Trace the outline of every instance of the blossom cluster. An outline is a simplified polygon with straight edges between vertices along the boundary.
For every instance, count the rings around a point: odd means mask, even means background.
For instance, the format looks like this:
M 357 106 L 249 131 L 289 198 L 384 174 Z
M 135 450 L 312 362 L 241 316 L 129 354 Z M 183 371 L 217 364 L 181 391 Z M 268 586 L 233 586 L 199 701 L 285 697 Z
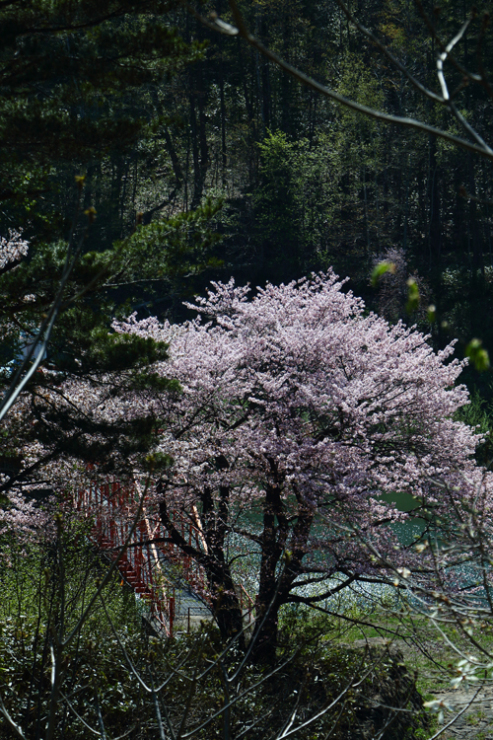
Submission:
M 19 261 L 22 257 L 27 255 L 29 247 L 28 242 L 22 238 L 21 232 L 10 228 L 8 238 L 0 236 L 0 270 L 6 267 L 10 263 Z
M 292 527 L 289 548 L 304 547 L 307 559 L 324 549 L 335 569 L 344 566 L 361 572 L 369 569 L 368 554 L 349 530 L 364 532 L 386 551 L 396 546 L 392 530 L 382 525 L 409 517 L 381 495 L 411 492 L 418 504 L 448 511 L 450 491 L 461 488 L 456 498 L 465 496 L 464 470 L 476 481 L 477 471 L 473 458 L 480 436 L 452 416 L 469 399 L 466 388 L 456 383 L 464 364 L 452 358 L 453 344 L 436 354 L 424 335 L 399 323 L 393 326 L 374 314 L 367 315 L 362 301 L 343 289 L 343 283 L 331 272 L 283 286 L 268 285 L 248 301 L 248 288 L 216 282 L 208 296 L 197 300 L 198 319 L 177 327 L 152 317 L 139 322 L 135 316 L 114 325 L 114 329 L 170 343 L 170 359 L 160 370 L 178 379 L 184 392 L 170 405 L 168 399 L 155 399 L 155 412 L 166 419 L 160 448 L 176 461 L 166 480 L 166 500 L 184 509 L 201 502 L 205 489 L 218 498 L 227 489 L 230 507 L 240 523 L 240 513 L 263 508 L 268 487 L 280 489 L 284 511 L 294 522 L 302 510 L 311 510 L 313 526 L 302 543 Z M 446 481 L 446 487 L 435 485 L 435 481 Z
M 26 443 L 23 457 L 57 490 L 81 490 L 95 474 L 104 449 L 104 464 L 136 476 L 145 472 L 141 456 L 120 451 L 118 432 L 111 447 L 104 436 L 113 425 L 117 429 L 152 416 L 159 440 L 153 453 L 162 453 L 174 462 L 157 474 L 153 489 L 157 502 L 187 518 L 198 528 L 205 555 L 214 552 L 222 564 L 232 543 L 259 551 L 268 562 L 266 541 L 271 537 L 270 573 L 278 573 L 282 558 L 288 558 L 290 581 L 285 590 L 295 589 L 302 575 L 323 570 L 326 576 L 342 572 L 358 576 L 388 571 L 389 558 L 400 579 L 429 554 L 400 548 L 392 525 L 416 515 L 400 511 L 392 501 L 399 492 L 411 493 L 422 515 L 445 519 L 467 501 L 481 504 L 482 527 L 491 527 L 493 494 L 491 476 L 475 466 L 474 453 L 481 436 L 453 416 L 469 400 L 466 388 L 457 382 L 464 364 L 452 358 L 453 344 L 436 354 L 423 334 L 400 323 L 392 326 L 379 316 L 367 313 L 363 302 L 346 289 L 332 271 L 286 285 L 267 285 L 249 299 L 249 288 L 216 282 L 207 297 L 196 300 L 197 319 L 176 326 L 153 317 L 139 321 L 135 315 L 113 325 L 113 330 L 169 343 L 169 359 L 146 370 L 180 382 L 181 393 L 124 387 L 124 376 L 61 380 L 56 387 L 45 386 L 33 400 L 20 401 L 11 417 L 12 439 L 32 439 L 32 407 L 38 424 L 52 425 L 54 442 L 46 431 L 42 442 Z M 60 414 L 64 419 L 64 434 L 95 453 L 92 470 L 71 457 L 70 444 L 43 466 L 35 466 L 36 460 L 53 452 Z M 77 414 L 83 426 L 70 428 L 70 414 Z M 269 522 L 274 521 L 260 537 L 259 521 Z

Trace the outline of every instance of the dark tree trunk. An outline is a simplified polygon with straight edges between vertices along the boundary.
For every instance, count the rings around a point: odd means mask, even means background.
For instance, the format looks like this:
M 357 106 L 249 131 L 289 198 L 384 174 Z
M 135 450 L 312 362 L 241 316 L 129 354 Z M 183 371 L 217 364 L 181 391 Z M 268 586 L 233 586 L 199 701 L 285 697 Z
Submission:
M 249 123 L 253 126 L 254 120 L 254 115 L 252 97 L 253 99 L 254 93 L 250 94 L 248 87 L 247 70 L 247 63 L 243 56 L 242 45 L 238 36 L 237 39 L 237 48 L 240 65 L 241 78 L 246 111 Z M 252 50 L 250 60 L 253 60 L 253 66 L 255 66 L 254 53 Z
M 430 136 L 429 145 L 429 165 L 428 186 L 429 208 L 429 259 L 432 266 L 439 267 L 441 259 L 441 243 L 442 239 L 441 228 L 440 196 L 439 191 L 439 174 L 437 160 L 437 145 L 436 138 Z
M 177 187 L 181 187 L 183 179 L 183 172 L 181 166 L 171 135 L 167 126 L 164 126 L 163 130 L 167 149 L 171 159 L 172 165 Z
M 259 585 L 259 589 L 256 600 L 256 625 L 253 637 L 255 645 L 253 652 L 254 662 L 274 662 L 277 648 L 278 616 L 280 605 L 280 596 L 276 576 L 277 567 L 285 549 L 288 532 L 282 509 L 282 504 L 279 487 L 272 486 L 267 489 L 263 517 L 263 528 L 261 544 L 261 561 Z M 276 515 L 280 525 L 276 527 Z
M 252 661 L 256 663 L 267 663 L 271 664 L 275 661 L 278 642 L 279 609 L 288 602 L 291 589 L 295 580 L 303 571 L 302 561 L 307 551 L 308 539 L 313 520 L 313 512 L 300 504 L 296 523 L 293 527 L 288 519 L 282 499 L 280 487 L 272 486 L 266 490 L 261 543 L 261 562 L 259 586 L 256 602 L 256 624 L 253 635 Z
M 288 516 L 280 485 L 272 484 L 266 489 L 263 507 L 263 522 L 262 533 L 257 541 L 261 550 L 259 585 L 255 606 L 256 620 L 250 648 L 250 658 L 253 663 L 264 663 L 271 664 L 275 661 L 278 642 L 279 608 L 290 601 L 291 590 L 297 577 L 302 574 L 315 512 L 305 504 L 301 497 L 296 501 L 296 517 Z M 227 549 L 227 536 L 230 530 L 229 513 L 230 489 L 224 485 L 216 492 L 205 488 L 199 497 L 200 512 L 193 506 L 193 517 L 200 535 L 200 544 L 187 542 L 173 521 L 173 517 L 168 511 L 164 494 L 160 506 L 160 516 L 172 542 L 202 567 L 206 574 L 210 600 L 213 612 L 224 641 L 237 637 L 239 649 L 246 651 L 246 642 L 243 630 L 243 615 L 229 564 L 225 556 Z M 219 467 L 227 462 L 219 456 L 215 463 Z M 272 462 L 273 478 L 277 478 L 275 466 Z
M 268 129 L 271 124 L 271 100 L 270 77 L 269 63 L 265 60 L 263 60 L 261 69 L 262 83 L 262 118 L 265 128 Z
M 239 649 L 245 650 L 245 637 L 243 631 L 243 617 L 241 608 L 228 565 L 224 561 L 214 562 L 210 567 L 205 566 L 206 573 L 209 585 L 214 616 L 216 620 L 222 637 L 224 641 L 237 637 Z
M 226 108 L 224 90 L 224 79 L 223 68 L 224 64 L 222 59 L 221 62 L 220 85 L 219 87 L 220 95 L 220 104 L 221 126 L 221 179 L 223 187 L 226 185 L 227 180 L 226 176 L 227 160 L 226 128 Z
M 216 502 L 207 487 L 202 494 L 202 529 L 207 550 L 208 557 L 204 564 L 209 585 L 214 614 L 221 632 L 223 639 L 230 639 L 238 635 L 240 647 L 245 647 L 241 606 L 235 588 L 229 564 L 225 558 L 225 551 L 229 514 L 229 488 L 222 485 L 219 489 L 219 497 Z M 218 466 L 227 466 L 226 460 L 220 457 L 216 462 Z
M 205 570 L 213 614 L 217 622 L 223 640 L 227 641 L 237 636 L 240 649 L 245 650 L 245 640 L 243 632 L 243 617 L 240 602 L 236 593 L 230 567 L 224 556 L 224 546 L 226 529 L 228 498 L 229 491 L 225 488 L 220 491 L 220 503 L 216 510 L 211 493 L 205 490 L 202 498 L 203 514 L 197 513 L 197 522 L 203 536 L 203 548 L 199 550 L 196 545 L 187 541 L 175 526 L 167 508 L 165 500 L 161 502 L 159 508 L 161 520 L 169 534 L 171 540 L 184 554 L 193 558 Z
M 477 209 L 476 192 L 476 183 L 474 163 L 470 154 L 468 160 L 468 165 L 469 193 L 471 197 L 469 201 L 469 229 L 472 246 L 472 253 L 473 281 L 479 278 L 478 273 L 481 270 L 481 275 L 484 280 L 484 261 L 482 233 L 480 227 Z
M 208 147 L 206 134 L 205 93 L 199 93 L 190 95 L 190 111 L 191 133 L 193 168 L 193 193 L 191 205 L 192 210 L 198 208 L 204 189 L 206 176 L 209 162 L 208 151 Z

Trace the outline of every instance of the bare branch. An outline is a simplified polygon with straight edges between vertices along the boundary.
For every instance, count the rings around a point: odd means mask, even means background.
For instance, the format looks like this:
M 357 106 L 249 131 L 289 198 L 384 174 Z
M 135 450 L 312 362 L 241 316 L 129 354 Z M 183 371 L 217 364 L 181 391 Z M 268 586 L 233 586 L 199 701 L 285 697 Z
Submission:
M 15 733 L 17 737 L 21 738 L 21 740 L 27 740 L 27 739 L 22 730 L 20 726 L 16 724 L 10 715 L 5 706 L 0 696 L 0 713 L 5 719 L 11 730 Z
M 438 35 L 434 26 L 434 25 L 428 16 L 420 0 L 415 0 L 416 5 L 433 39 L 436 41 L 442 52 L 446 51 L 446 45 Z M 482 84 L 482 80 L 481 76 L 472 73 L 460 64 L 454 56 L 449 55 L 449 60 L 457 70 L 460 73 L 471 81 Z
M 435 740 L 454 724 L 472 705 L 482 689 L 484 685 L 484 683 L 479 687 L 474 695 L 468 703 L 463 707 L 461 711 L 456 714 L 453 718 L 432 736 L 427 740 Z
M 438 77 L 442 91 L 443 99 L 448 102 L 450 95 L 449 94 L 448 89 L 443 72 L 443 64 L 446 60 L 454 46 L 461 40 L 465 32 L 469 26 L 472 19 L 470 18 L 466 20 L 466 21 L 453 39 L 448 44 L 443 52 L 439 54 L 437 61 L 437 71 Z

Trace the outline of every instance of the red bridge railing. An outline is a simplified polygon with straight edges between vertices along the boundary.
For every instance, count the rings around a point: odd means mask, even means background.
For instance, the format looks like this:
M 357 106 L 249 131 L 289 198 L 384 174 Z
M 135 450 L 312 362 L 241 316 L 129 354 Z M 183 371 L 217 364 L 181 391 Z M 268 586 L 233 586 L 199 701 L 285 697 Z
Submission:
M 143 600 L 147 601 L 152 622 L 168 635 L 172 635 L 175 619 L 176 581 L 182 578 L 192 590 L 204 597 L 206 590 L 205 574 L 199 566 L 172 543 L 167 541 L 167 532 L 161 522 L 157 511 L 144 506 L 141 517 L 137 524 L 124 553 L 119 559 L 117 567 L 123 579 Z M 74 502 L 76 507 L 84 516 L 93 518 L 91 538 L 101 552 L 110 560 L 116 560 L 124 544 L 128 539 L 139 505 L 139 496 L 135 487 L 117 480 L 93 481 L 88 489 L 79 491 Z M 189 544 L 200 547 L 200 534 L 193 523 L 175 516 L 175 525 Z M 175 577 L 170 576 L 174 571 Z

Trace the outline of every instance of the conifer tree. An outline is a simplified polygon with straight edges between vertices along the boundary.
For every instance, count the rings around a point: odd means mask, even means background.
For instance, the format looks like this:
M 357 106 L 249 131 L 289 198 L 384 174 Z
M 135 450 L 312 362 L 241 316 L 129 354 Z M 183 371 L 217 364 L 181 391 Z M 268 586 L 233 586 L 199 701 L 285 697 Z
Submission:
M 170 114 L 163 105 L 163 86 L 183 65 L 201 58 L 201 44 L 183 42 L 172 23 L 173 3 L 108 0 L 98 3 L 88 0 L 27 3 L 15 0 L 0 5 L 0 83 L 2 90 L 0 105 L 0 199 L 3 205 L 0 220 L 1 247 L 0 280 L 2 343 L 0 347 L 5 404 L 12 404 L 20 383 L 41 379 L 33 374 L 41 360 L 62 372 L 79 374 L 126 367 L 141 367 L 150 357 L 113 342 L 108 336 L 110 322 L 121 306 L 149 300 L 156 291 L 181 291 L 183 277 L 198 272 L 207 261 L 207 249 L 215 242 L 206 224 L 216 209 L 209 203 L 195 213 L 180 215 L 154 224 L 135 212 L 124 230 L 115 227 L 111 214 L 120 210 L 122 174 L 121 162 L 168 121 Z M 111 205 L 98 214 L 94 206 L 95 187 L 109 192 L 99 199 Z

